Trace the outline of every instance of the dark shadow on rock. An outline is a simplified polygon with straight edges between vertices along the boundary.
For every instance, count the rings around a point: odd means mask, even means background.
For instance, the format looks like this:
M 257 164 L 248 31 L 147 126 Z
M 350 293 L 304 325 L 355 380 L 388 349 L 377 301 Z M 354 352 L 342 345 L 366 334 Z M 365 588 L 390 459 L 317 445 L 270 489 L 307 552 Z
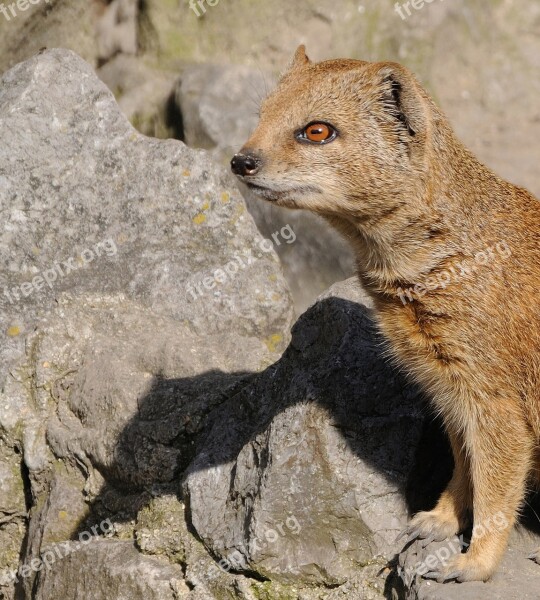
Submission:
M 404 457 L 394 456 L 390 462 L 384 438 L 370 439 L 358 426 L 378 420 L 389 421 L 402 427 L 403 438 L 423 420 L 424 402 L 418 390 L 401 375 L 389 367 L 381 340 L 371 323 L 368 311 L 364 306 L 339 298 L 330 298 L 318 302 L 301 317 L 293 329 L 292 341 L 280 360 L 261 373 L 226 373 L 215 371 L 184 379 L 156 379 L 147 395 L 140 400 L 138 416 L 123 431 L 116 446 L 114 463 L 100 470 L 108 484 L 93 505 L 103 504 L 106 511 L 120 507 L 113 497 L 129 497 L 128 508 L 120 518 L 131 519 L 142 504 L 133 498 L 151 496 L 158 487 L 174 488 L 187 471 L 209 469 L 235 460 L 242 448 L 266 428 L 275 416 L 294 403 L 317 402 L 332 416 L 334 425 L 358 457 L 371 463 L 389 477 L 402 480 L 411 510 L 428 507 L 448 479 L 451 467 L 444 433 L 432 419 L 425 419 L 414 463 L 410 461 L 415 448 L 401 448 Z M 403 479 L 404 469 L 411 472 L 410 483 Z M 421 477 L 427 464 L 428 478 Z M 430 473 L 429 466 L 435 464 L 439 466 Z M 436 461 L 440 452 L 444 459 Z
M 375 330 L 367 309 L 362 305 L 340 298 L 328 298 L 317 303 L 300 318 L 293 329 L 292 341 L 280 360 L 261 373 L 226 373 L 215 371 L 184 379 L 156 379 L 150 392 L 139 401 L 139 414 L 123 431 L 116 448 L 114 463 L 105 469 L 97 467 L 107 482 L 93 504 L 90 518 L 80 525 L 80 531 L 87 531 L 91 525 L 107 518 L 117 522 L 130 521 L 155 496 L 173 493 L 186 502 L 188 522 L 191 508 L 180 483 L 190 475 L 234 462 L 243 447 L 265 431 L 275 417 L 293 404 L 317 403 L 326 410 L 345 441 L 358 457 L 373 466 L 403 490 L 410 513 L 431 509 L 450 478 L 453 464 L 449 443 L 439 420 L 430 415 L 425 398 L 403 375 L 390 368 L 384 354 L 384 344 Z
M 176 103 L 174 90 L 167 99 L 165 107 L 165 125 L 171 132 L 173 138 L 186 142 L 185 138 L 184 121 L 183 116 Z

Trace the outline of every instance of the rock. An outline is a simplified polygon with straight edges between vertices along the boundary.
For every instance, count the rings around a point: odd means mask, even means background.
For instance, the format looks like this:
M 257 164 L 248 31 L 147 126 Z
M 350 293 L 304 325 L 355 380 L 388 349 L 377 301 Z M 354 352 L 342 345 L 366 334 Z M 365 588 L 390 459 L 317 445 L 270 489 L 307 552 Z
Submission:
M 115 94 L 119 107 L 136 129 L 145 135 L 162 139 L 171 138 L 179 139 L 183 138 L 183 131 L 181 117 L 174 103 L 173 94 L 178 75 L 177 71 L 169 72 L 157 70 L 146 65 L 137 57 L 125 54 L 118 54 L 97 70 L 98 76 Z
M 5 208 L 0 243 L 0 331 L 4 339 L 0 352 L 0 425 L 2 484 L 11 497 L 0 513 L 1 575 L 17 566 L 19 555 L 24 565 L 39 558 L 47 546 L 69 540 L 112 514 L 119 521 L 118 536 L 134 537 L 131 522 L 152 499 L 151 490 L 171 491 L 189 462 L 208 413 L 256 373 L 276 360 L 287 343 L 293 308 L 272 243 L 261 238 L 228 174 L 214 165 L 203 152 L 190 150 L 180 142 L 151 140 L 138 134 L 123 116 L 110 93 L 85 62 L 69 51 L 55 50 L 41 54 L 7 72 L 0 81 L 0 205 Z M 35 573 L 33 569 L 18 585 L 28 598 L 32 595 Z M 57 579 L 44 578 L 43 589 L 59 585 Z M 30 521 L 26 530 L 26 502 L 31 502 Z
M 38 576 L 36 600 L 50 600 L 54 599 L 75 600 L 79 598 L 90 600 L 172 600 L 189 597 L 189 589 L 183 579 L 182 569 L 167 562 L 140 554 L 131 541 L 103 540 L 80 546 L 75 543 L 63 545 L 62 558 L 54 561 L 51 568 L 42 570 Z
M 122 53 L 130 55 L 136 55 L 138 48 L 137 31 L 138 27 L 139 11 L 139 2 L 136 0 L 113 0 L 107 7 L 98 21 L 96 25 L 96 38 L 98 50 L 98 61 L 105 62 L 117 54 Z
M 257 124 L 259 105 L 266 95 L 275 85 L 275 79 L 272 74 L 243 65 L 194 65 L 183 71 L 175 92 L 175 99 L 183 117 L 185 141 L 190 146 L 204 148 L 210 151 L 227 166 L 233 153 L 241 147 Z
M 95 37 L 95 26 L 105 2 L 101 0 L 90 1 L 86 0 L 35 0 L 31 3 L 18 3 L 27 6 L 25 10 L 20 10 L 15 5 L 15 17 L 11 11 L 8 12 L 9 20 L 0 13 L 0 74 L 26 59 L 45 47 L 63 47 L 72 49 L 92 64 L 97 64 L 97 49 Z M 3 2 L 7 6 L 17 4 L 12 2 Z
M 394 538 L 406 522 L 407 508 L 402 494 L 421 432 L 422 415 L 417 400 L 417 392 L 392 371 L 381 357 L 380 341 L 373 329 L 366 299 L 354 279 L 334 287 L 329 294 L 301 317 L 294 327 L 292 341 L 282 358 L 214 412 L 214 428 L 203 440 L 186 475 L 184 487 L 192 525 L 212 554 L 234 565 L 283 583 L 339 585 L 354 577 L 365 565 L 378 560 L 380 568 L 395 552 Z
M 0 236 L 0 258 L 2 269 L 0 284 L 0 330 L 9 335 L 0 352 L 0 372 L 10 357 L 22 354 L 25 334 L 32 331 L 36 312 L 53 306 L 60 292 L 120 292 L 161 314 L 190 323 L 194 333 L 223 332 L 262 339 L 282 348 L 286 340 L 275 338 L 288 329 L 292 313 L 287 291 L 271 241 L 264 245 L 227 171 L 218 170 L 202 152 L 193 152 L 177 141 L 162 142 L 141 137 L 120 113 L 111 93 L 98 81 L 90 67 L 68 51 L 50 51 L 10 70 L 0 81 L 0 133 L 5 141 L 0 150 L 1 203 L 9 209 L 3 214 L 4 226 Z
M 276 84 L 270 73 L 241 65 L 196 65 L 183 72 L 175 92 L 176 104 L 182 116 L 184 139 L 189 146 L 208 149 L 224 166 L 228 166 L 232 156 L 241 148 L 258 122 L 258 104 Z M 298 312 L 302 312 L 329 286 L 354 274 L 355 268 L 351 249 L 335 230 L 317 216 L 306 211 L 293 211 L 262 201 L 249 191 L 246 186 L 240 186 L 248 207 L 262 235 L 268 237 L 288 224 L 298 233 L 293 244 L 281 244 L 276 247 Z
M 440 424 L 425 416 L 420 394 L 388 366 L 370 316 L 370 304 L 354 279 L 332 287 L 295 325 L 290 346 L 278 362 L 257 376 L 233 397 L 216 408 L 210 418 L 213 428 L 200 441 L 194 460 L 186 472 L 184 487 L 190 522 L 210 552 L 223 564 L 286 584 L 337 586 L 330 598 L 382 598 L 383 592 L 396 600 L 478 598 L 489 588 L 490 598 L 535 598 L 540 570 L 524 557 L 540 544 L 534 534 L 516 532 L 499 573 L 491 584 L 439 585 L 414 576 L 420 563 L 442 545 L 430 544 L 426 550 L 416 543 L 396 556 L 404 544 L 394 541 L 411 513 L 432 508 L 451 475 L 452 461 Z M 396 561 L 396 573 L 384 567 Z
M 27 515 L 24 465 L 23 465 L 19 447 L 11 447 L 0 437 L 0 598 L 10 600 L 12 589 L 10 580 L 6 574 L 17 567 L 20 552 L 25 536 Z

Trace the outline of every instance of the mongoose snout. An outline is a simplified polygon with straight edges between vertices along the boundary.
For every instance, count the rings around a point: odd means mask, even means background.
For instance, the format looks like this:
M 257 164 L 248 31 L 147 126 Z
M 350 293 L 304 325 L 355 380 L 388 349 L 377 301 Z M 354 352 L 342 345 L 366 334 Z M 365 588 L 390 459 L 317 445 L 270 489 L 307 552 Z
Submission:
M 483 164 L 458 140 L 446 118 L 409 70 L 396 63 L 371 63 L 347 59 L 312 63 L 301 46 L 275 91 L 262 103 L 259 125 L 231 164 L 232 170 L 262 198 L 288 208 L 305 208 L 321 215 L 350 241 L 356 253 L 359 279 L 374 301 L 376 321 L 393 360 L 425 389 L 435 410 L 443 419 L 452 448 L 455 466 L 452 478 L 433 511 L 418 513 L 411 521 L 407 539 L 441 540 L 462 531 L 474 524 L 470 548 L 424 576 L 442 581 L 487 580 L 496 570 L 529 487 L 540 485 L 540 202 L 527 191 L 502 180 Z M 540 549 L 531 556 L 540 564 Z
M 256 174 L 259 170 L 261 165 L 261 159 L 250 152 L 240 154 L 236 154 L 231 161 L 231 168 L 234 174 L 241 177 L 252 176 Z

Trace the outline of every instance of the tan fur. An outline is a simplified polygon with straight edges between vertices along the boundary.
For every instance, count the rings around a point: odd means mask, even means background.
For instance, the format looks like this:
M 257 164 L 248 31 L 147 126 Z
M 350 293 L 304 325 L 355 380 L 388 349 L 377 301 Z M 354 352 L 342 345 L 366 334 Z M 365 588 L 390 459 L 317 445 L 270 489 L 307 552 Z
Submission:
M 477 160 L 457 139 L 445 117 L 409 71 L 399 64 L 336 60 L 312 64 L 300 46 L 290 67 L 275 91 L 262 105 L 259 125 L 240 153 L 257 155 L 263 163 L 258 173 L 241 178 L 264 198 L 284 207 L 308 209 L 322 215 L 349 239 L 357 255 L 358 277 L 375 301 L 378 324 L 389 344 L 391 355 L 427 390 L 437 411 L 442 415 L 453 447 L 455 466 L 453 478 L 433 512 L 416 514 L 410 527 L 423 537 L 443 538 L 462 530 L 472 509 L 475 528 L 502 514 L 509 527 L 489 527 L 481 536 L 474 532 L 470 548 L 439 573 L 441 579 L 453 573 L 459 581 L 490 578 L 503 554 L 510 531 L 523 504 L 527 484 L 540 480 L 540 203 L 527 191 L 502 180 Z M 338 138 L 325 145 L 301 144 L 293 133 L 312 121 L 326 121 L 338 128 Z M 477 252 L 491 253 L 490 262 L 463 274 L 461 264 L 474 264 Z M 426 292 L 403 302 L 403 290 L 414 286 Z M 444 273 L 456 273 L 445 288 L 432 283 Z M 499 243 L 512 253 L 505 258 L 493 250 Z

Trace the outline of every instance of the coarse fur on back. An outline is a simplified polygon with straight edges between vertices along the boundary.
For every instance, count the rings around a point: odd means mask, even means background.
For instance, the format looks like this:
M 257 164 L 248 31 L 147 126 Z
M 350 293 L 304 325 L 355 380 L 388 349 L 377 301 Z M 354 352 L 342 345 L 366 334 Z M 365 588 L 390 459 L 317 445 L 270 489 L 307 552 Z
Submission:
M 474 529 L 470 549 L 428 576 L 442 580 L 486 580 L 493 574 L 502 556 L 529 485 L 538 485 L 540 474 L 540 203 L 527 191 L 501 179 L 483 164 L 457 139 L 447 119 L 408 69 L 398 64 L 340 60 L 311 63 L 301 45 L 276 90 L 262 103 L 259 125 L 232 163 L 233 171 L 260 197 L 283 207 L 307 209 L 323 216 L 352 243 L 356 255 L 359 279 L 374 301 L 378 325 L 387 340 L 392 357 L 425 388 L 445 424 L 454 453 L 454 475 L 434 510 L 417 514 L 411 521 L 409 538 L 443 539 L 465 529 L 473 516 Z M 531 556 L 540 564 L 540 550 Z

